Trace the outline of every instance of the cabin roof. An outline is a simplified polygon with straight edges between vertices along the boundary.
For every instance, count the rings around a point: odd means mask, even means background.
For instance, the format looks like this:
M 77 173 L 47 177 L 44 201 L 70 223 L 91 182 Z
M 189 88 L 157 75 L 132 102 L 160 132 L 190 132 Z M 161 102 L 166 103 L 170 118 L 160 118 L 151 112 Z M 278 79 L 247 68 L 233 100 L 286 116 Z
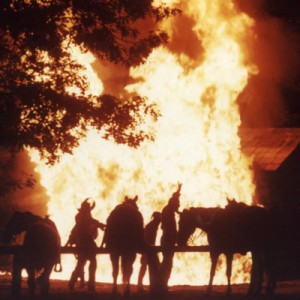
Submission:
M 268 171 L 276 171 L 280 166 L 294 150 L 299 143 L 300 145 L 300 128 L 244 128 L 239 130 L 239 134 L 241 139 L 241 143 L 242 151 L 248 156 L 253 157 L 255 164 L 259 166 L 262 169 Z

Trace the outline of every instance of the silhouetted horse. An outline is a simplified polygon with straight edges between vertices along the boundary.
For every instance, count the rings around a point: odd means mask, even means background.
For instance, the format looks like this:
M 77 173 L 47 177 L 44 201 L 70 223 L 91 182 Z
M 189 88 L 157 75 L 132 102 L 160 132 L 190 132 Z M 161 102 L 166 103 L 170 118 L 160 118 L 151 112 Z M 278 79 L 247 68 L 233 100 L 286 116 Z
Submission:
M 276 287 L 278 281 L 282 281 L 300 279 L 300 209 L 290 209 L 285 211 L 273 209 L 271 210 L 272 224 L 274 235 L 267 254 L 267 262 L 266 266 L 267 280 L 266 290 L 268 294 L 274 294 Z
M 232 262 L 234 253 L 239 253 L 244 254 L 249 251 L 252 253 L 252 263 L 251 280 L 248 292 L 250 294 L 257 294 L 260 292 L 263 278 L 264 262 L 266 250 L 270 236 L 270 229 L 269 214 L 264 208 L 252 206 L 236 204 L 229 204 L 227 208 L 223 209 L 219 208 L 191 208 L 182 212 L 180 218 L 179 225 L 178 242 L 180 246 L 186 244 L 189 237 L 198 227 L 206 232 L 210 249 L 211 266 L 209 282 L 207 292 L 211 292 L 218 258 L 221 253 L 225 253 L 227 266 L 226 272 L 228 284 L 227 287 L 227 294 L 231 294 L 231 282 Z
M 136 196 L 133 200 L 126 197 L 123 203 L 116 206 L 107 219 L 104 239 L 104 243 L 109 251 L 112 264 L 113 286 L 113 294 L 117 294 L 117 279 L 119 271 L 119 260 L 121 257 L 121 265 L 123 276 L 123 281 L 124 295 L 130 295 L 130 280 L 133 269 L 133 264 L 135 260 L 137 252 L 141 251 L 144 246 L 143 221 L 142 215 L 139 211 L 136 202 L 138 197 Z
M 35 276 L 35 272 L 40 272 L 37 282 L 39 285 L 41 290 L 41 294 L 46 295 L 49 290 L 49 278 L 52 271 L 53 267 L 60 263 L 60 237 L 54 222 L 47 218 L 42 218 L 29 212 L 14 212 L 7 225 L 3 234 L 3 241 L 7 243 L 13 240 L 18 235 L 23 232 L 25 232 L 24 241 L 21 247 L 21 251 L 14 254 L 12 276 L 12 294 L 19 295 L 21 290 L 21 272 L 24 267 L 28 274 L 28 285 L 30 294 L 34 294 L 36 285 Z

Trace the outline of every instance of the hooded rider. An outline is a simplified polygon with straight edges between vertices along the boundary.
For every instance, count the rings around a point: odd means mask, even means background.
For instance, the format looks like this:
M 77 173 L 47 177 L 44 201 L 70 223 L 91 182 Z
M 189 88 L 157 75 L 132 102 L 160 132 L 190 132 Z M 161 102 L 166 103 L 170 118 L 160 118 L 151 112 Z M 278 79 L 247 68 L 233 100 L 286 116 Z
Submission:
M 71 232 L 66 246 L 76 245 L 77 249 L 78 249 L 77 264 L 71 276 L 69 283 L 69 287 L 72 291 L 78 278 L 83 276 L 84 271 L 84 267 L 87 261 L 89 261 L 89 271 L 88 288 L 91 292 L 95 290 L 95 276 L 97 265 L 96 259 L 97 247 L 95 240 L 98 235 L 98 228 L 105 230 L 105 225 L 92 217 L 91 212 L 95 205 L 94 201 L 91 205 L 88 201 L 89 197 L 82 202 L 77 214 L 75 217 L 75 223 L 76 223 Z

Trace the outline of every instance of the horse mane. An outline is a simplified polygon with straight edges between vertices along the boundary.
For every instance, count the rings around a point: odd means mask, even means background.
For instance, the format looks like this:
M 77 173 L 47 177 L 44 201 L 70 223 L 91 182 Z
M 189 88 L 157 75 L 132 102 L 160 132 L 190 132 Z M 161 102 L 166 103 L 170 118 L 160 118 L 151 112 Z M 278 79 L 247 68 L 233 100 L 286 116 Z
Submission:
M 25 211 L 15 210 L 14 208 L 12 215 L 17 214 L 17 215 L 21 215 L 37 219 L 42 219 L 44 218 L 40 216 L 33 213 L 29 211 Z
M 23 214 L 33 219 L 38 220 L 42 220 L 45 219 L 40 216 L 35 214 L 33 214 L 33 213 L 29 211 L 24 211 L 26 212 L 20 212 L 18 213 Z
M 238 211 L 245 209 L 250 208 L 248 207 L 252 207 L 254 206 L 250 206 L 243 202 L 239 202 L 234 199 L 232 200 L 228 198 L 227 199 L 227 205 L 225 206 L 225 210 L 227 211 L 240 210 Z
M 192 207 L 187 210 L 186 211 L 188 215 L 192 218 L 196 216 L 200 213 L 204 216 L 206 222 L 209 223 L 214 219 L 216 215 L 217 215 L 224 210 L 223 209 L 219 207 Z

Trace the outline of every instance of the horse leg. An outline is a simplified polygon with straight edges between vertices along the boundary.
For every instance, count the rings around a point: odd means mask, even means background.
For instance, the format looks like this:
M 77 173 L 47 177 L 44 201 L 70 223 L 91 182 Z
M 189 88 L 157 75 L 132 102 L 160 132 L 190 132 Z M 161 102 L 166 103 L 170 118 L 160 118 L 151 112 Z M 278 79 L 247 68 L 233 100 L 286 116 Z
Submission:
M 255 291 L 257 284 L 257 275 L 258 269 L 257 271 L 258 265 L 258 261 L 257 263 L 258 258 L 256 253 L 254 252 L 251 253 L 252 257 L 252 264 L 250 278 L 250 282 L 247 294 L 249 295 L 253 295 Z
M 268 297 L 273 297 L 275 294 L 276 286 L 277 286 L 278 258 L 276 255 L 276 252 L 274 248 L 270 249 L 269 249 L 267 253 L 265 258 L 266 260 L 265 267 L 266 265 L 267 282 L 266 287 L 266 293 Z
M 129 254 L 127 253 L 128 254 L 124 254 L 121 256 L 121 260 L 122 276 L 123 290 L 123 294 L 126 298 L 127 297 L 130 295 L 130 289 L 128 279 L 129 281 L 128 275 L 129 277 Z
M 230 295 L 232 290 L 231 287 L 231 280 L 232 268 L 233 254 L 231 253 L 227 253 L 226 256 L 226 267 L 227 283 L 227 289 L 226 294 L 229 295 Z
M 147 268 L 148 257 L 147 254 L 143 254 L 140 261 L 140 268 L 138 276 L 138 292 L 142 292 L 143 290 L 143 279 L 145 275 Z
M 123 280 L 124 296 L 130 296 L 130 281 L 133 270 L 133 264 L 135 260 L 136 256 L 136 254 L 134 253 L 127 253 L 124 255 L 122 255 L 122 266 Z
M 113 283 L 112 293 L 113 295 L 117 295 L 118 294 L 117 283 L 117 279 L 119 271 L 119 255 L 111 252 L 110 257 L 112 265 L 112 269 Z
M 45 266 L 43 271 L 41 275 L 39 276 L 38 281 L 41 291 L 41 295 L 44 296 L 48 295 L 50 286 L 50 279 L 49 281 L 50 275 L 54 266 L 54 264 L 50 264 L 46 266 Z
M 268 297 L 273 297 L 275 295 L 276 285 L 277 287 L 277 282 L 273 275 L 269 275 L 268 278 L 266 288 L 266 293 Z
M 275 294 L 276 287 L 277 283 L 276 274 L 276 262 L 274 261 L 272 261 L 272 265 L 269 260 L 267 263 L 266 269 L 267 277 L 266 291 L 266 295 L 269 297 L 273 297 Z
M 19 255 L 14 255 L 13 259 L 12 272 L 12 278 L 11 293 L 13 296 L 17 296 L 20 295 L 21 291 L 21 281 L 22 261 L 22 257 Z
M 250 281 L 248 290 L 247 294 L 250 295 L 252 295 L 254 290 L 255 282 L 254 284 L 255 279 L 255 275 L 256 271 L 255 273 L 256 264 L 254 263 L 253 254 L 252 255 L 252 264 L 251 268 Z
M 29 290 L 30 295 L 34 295 L 35 290 L 36 286 L 35 279 L 35 269 L 33 267 L 29 266 L 26 269 L 28 275 L 27 282 L 27 283 Z
M 261 292 L 263 281 L 264 270 L 265 262 L 265 257 L 264 252 L 259 251 L 257 254 L 257 268 L 256 266 L 257 272 L 257 279 L 256 284 L 255 295 L 259 295 Z
M 248 295 L 259 295 L 261 291 L 263 280 L 264 265 L 265 265 L 264 257 L 264 253 L 260 251 L 252 251 L 252 266 L 250 283 L 248 291 Z
M 212 289 L 213 281 L 217 264 L 218 259 L 219 255 L 220 254 L 210 252 L 211 261 L 211 265 L 210 274 L 209 282 L 206 293 L 209 294 L 211 293 Z

